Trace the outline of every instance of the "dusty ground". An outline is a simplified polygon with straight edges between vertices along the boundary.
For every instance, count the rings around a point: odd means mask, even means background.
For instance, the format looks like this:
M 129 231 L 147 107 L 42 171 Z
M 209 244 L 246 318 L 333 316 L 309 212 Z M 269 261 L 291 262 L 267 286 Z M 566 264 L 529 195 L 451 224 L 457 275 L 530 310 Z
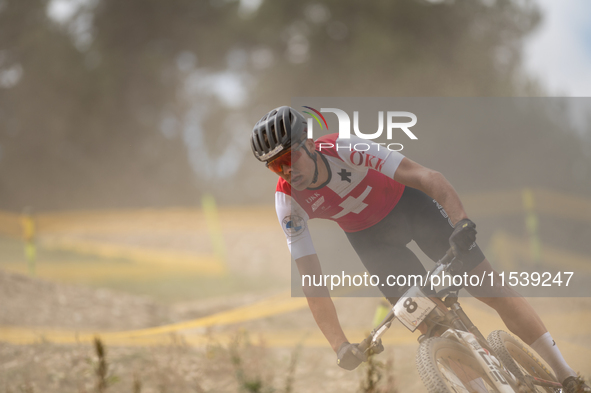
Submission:
M 236 339 L 234 344 L 219 343 L 214 332 L 210 332 L 211 340 L 207 348 L 193 348 L 180 343 L 161 346 L 137 347 L 107 347 L 108 372 L 106 378 L 110 392 L 131 392 L 139 382 L 142 392 L 240 392 L 239 384 L 261 378 L 264 387 L 282 389 L 287 385 L 292 386 L 295 392 L 308 391 L 313 386 L 314 390 L 330 392 L 354 391 L 363 375 L 361 371 L 350 373 L 335 367 L 334 353 L 328 348 L 268 348 L 264 341 L 264 330 L 300 327 L 310 327 L 311 318 L 304 312 L 296 312 L 284 318 L 277 317 L 222 329 Z M 37 326 L 70 329 L 100 329 L 106 331 L 131 329 L 180 321 L 218 312 L 229 307 L 230 298 L 218 298 L 197 302 L 185 302 L 168 307 L 146 297 L 135 296 L 108 289 L 96 289 L 50 282 L 0 270 L 0 296 L 2 307 L 0 315 L 0 326 Z M 26 346 L 0 342 L 0 392 L 95 392 L 97 381 L 96 371 L 99 360 L 93 344 L 60 345 L 45 341 Z M 233 307 L 258 300 L 261 296 L 244 296 L 237 301 L 234 296 L 231 303 Z M 293 355 L 297 357 L 291 383 L 286 381 L 291 374 L 290 367 Z M 241 365 L 233 364 L 232 359 L 241 358 Z M 245 377 L 236 377 L 241 369 Z
M 258 345 L 237 347 L 237 351 L 241 357 L 244 380 L 237 377 L 237 369 L 232 363 L 232 357 L 236 354 L 225 347 L 212 346 L 207 350 L 178 346 L 133 348 L 107 348 L 108 372 L 106 378 L 109 392 L 135 392 L 133 383 L 141 382 L 141 392 L 241 392 L 240 385 L 244 382 L 260 380 L 265 392 L 282 391 L 287 386 L 291 386 L 294 392 L 355 392 L 363 376 L 361 371 L 349 373 L 333 365 L 333 355 L 326 350 L 302 350 L 299 354 L 294 374 L 289 373 L 292 351 L 283 349 L 270 350 Z M 33 391 L 38 392 L 94 392 L 97 382 L 96 372 L 98 361 L 95 353 L 90 346 L 58 346 L 46 343 L 27 346 L 0 344 L 0 361 L 4 365 L 0 374 L 2 382 L 0 391 L 5 392 Z M 286 380 L 293 374 L 293 381 L 290 385 Z
M 194 348 L 179 343 L 161 346 L 131 347 L 107 347 L 106 359 L 108 364 L 106 379 L 109 392 L 136 392 L 141 385 L 140 392 L 241 392 L 239 386 L 246 381 L 261 379 L 262 386 L 282 391 L 291 375 L 293 392 L 357 392 L 367 367 L 351 372 L 343 371 L 335 365 L 335 356 L 327 346 L 295 348 L 267 347 L 264 338 L 266 333 L 294 329 L 315 333 L 314 322 L 306 309 L 282 315 L 209 331 L 210 343 L 207 347 Z M 146 297 L 135 296 L 111 290 L 52 283 L 0 270 L 0 297 L 2 301 L 1 324 L 16 326 L 50 326 L 56 328 L 98 328 L 106 330 L 122 330 L 180 321 L 213 313 L 228 306 L 231 298 L 217 298 L 168 306 Z M 31 345 L 0 344 L 0 392 L 96 392 L 98 357 L 92 344 L 57 345 L 46 341 Z M 389 346 L 379 360 L 393 362 L 390 374 L 398 391 L 423 391 L 414 364 L 414 354 L 418 344 L 410 342 Z M 571 364 L 585 375 L 589 375 L 589 357 L 591 342 L 588 334 L 581 335 L 580 325 L 588 320 L 570 320 L 570 327 L 560 330 L 562 322 L 548 318 L 557 339 Z M 345 330 L 357 332 L 363 329 L 371 318 L 377 300 L 371 299 L 342 299 L 335 301 Z M 548 316 L 564 313 L 561 299 L 533 299 L 534 305 Z M 590 302 L 585 299 L 569 299 L 570 311 L 588 311 Z M 217 342 L 216 333 L 227 332 L 236 339 L 234 344 Z M 240 303 L 255 302 L 259 296 L 241 298 Z M 297 356 L 294 372 L 289 372 L 292 356 Z M 392 334 L 410 334 L 401 329 L 394 329 Z M 480 326 L 486 335 L 494 327 Z M 463 303 L 469 308 L 474 302 L 467 298 Z M 232 358 L 241 360 L 241 366 L 233 365 Z
M 253 303 L 283 291 L 289 286 L 290 266 L 284 238 L 272 212 L 255 221 L 243 211 L 228 212 L 223 227 L 230 277 L 228 282 L 191 275 L 183 278 L 163 276 L 137 277 L 134 270 L 125 278 L 116 270 L 97 281 L 85 277 L 68 275 L 68 269 L 86 262 L 90 266 L 105 264 L 110 270 L 122 266 L 121 261 L 83 260 L 77 255 L 56 254 L 55 259 L 69 258 L 68 263 L 54 265 L 53 276 L 34 278 L 14 272 L 13 266 L 24 266 L 19 249 L 10 251 L 10 247 L 0 250 L 0 327 L 38 327 L 70 330 L 119 331 L 157 326 L 199 318 Z M 261 392 L 283 392 L 288 384 L 294 392 L 359 392 L 367 367 L 349 373 L 336 366 L 334 354 L 320 335 L 308 310 L 300 310 L 231 325 L 186 332 L 210 337 L 209 346 L 187 347 L 182 340 L 162 346 L 123 347 L 107 346 L 107 392 L 185 392 L 230 393 L 246 391 L 240 387 L 260 380 Z M 92 343 L 61 345 L 41 340 L 37 344 L 19 345 L 5 342 L 0 335 L 0 393 L 33 392 L 96 392 L 98 358 Z M 146 245 L 198 253 L 211 252 L 204 244 L 204 230 L 198 218 L 182 212 L 164 215 L 147 212 L 137 219 L 123 215 L 102 216 L 92 215 L 85 220 L 73 215 L 68 222 L 54 218 L 45 223 L 48 237 L 67 236 L 142 246 Z M 543 299 L 531 299 L 571 365 L 585 376 L 591 376 L 591 300 L 583 298 Z M 393 363 L 388 374 L 398 392 L 424 392 L 415 367 L 416 337 L 398 326 L 389 333 L 389 343 L 380 360 Z M 370 328 L 377 300 L 372 298 L 351 299 L 344 298 L 335 302 L 343 326 L 351 341 L 359 341 Z M 461 302 L 485 335 L 503 326 L 497 315 L 467 298 Z M 269 344 L 266 338 L 276 335 L 289 339 L 290 345 Z M 300 337 L 308 337 L 303 348 L 295 350 Z M 155 288 L 164 281 L 170 281 L 165 292 Z M 42 254 L 40 262 L 54 263 Z M 294 367 L 290 366 L 293 355 L 298 357 Z M 236 338 L 233 344 L 219 338 Z

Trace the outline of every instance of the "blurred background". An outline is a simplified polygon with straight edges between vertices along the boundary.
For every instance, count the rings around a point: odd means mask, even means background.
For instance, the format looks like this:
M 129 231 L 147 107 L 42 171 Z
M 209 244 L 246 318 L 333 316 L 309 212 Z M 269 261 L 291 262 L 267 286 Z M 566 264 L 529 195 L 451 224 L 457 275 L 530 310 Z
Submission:
M 324 2 L 261 1 L 111 0 L 2 0 L 0 14 L 0 207 L 16 211 L 30 205 L 40 210 L 181 206 L 196 205 L 204 193 L 213 193 L 221 204 L 272 203 L 273 181 L 252 158 L 247 141 L 252 125 L 272 108 L 289 103 L 292 97 L 321 96 L 540 96 L 588 94 L 591 45 L 585 1 L 567 1 L 556 7 L 552 1 L 442 1 L 408 0 L 385 2 L 328 1 Z M 555 7 L 564 15 L 558 22 Z
M 0 305 L 0 340 L 15 343 L 35 343 L 40 334 L 29 327 L 100 331 L 137 329 L 196 320 L 195 325 L 171 327 L 168 331 L 229 325 L 264 331 L 296 326 L 315 332 L 312 318 L 306 310 L 288 313 L 306 306 L 282 296 L 277 318 L 260 312 L 256 303 L 289 289 L 289 254 L 273 208 L 276 176 L 252 157 L 248 137 L 254 123 L 272 108 L 289 104 L 294 97 L 586 97 L 591 93 L 591 6 L 585 0 L 398 0 L 394 1 L 196 0 L 0 0 Z M 540 128 L 498 127 L 493 136 L 481 129 L 456 129 L 453 134 L 432 132 L 423 148 L 414 146 L 411 158 L 446 173 L 483 229 L 481 246 L 505 268 L 558 270 L 565 265 L 588 271 L 591 261 L 591 100 L 582 98 L 556 102 L 554 111 L 539 114 Z M 360 304 L 344 323 L 362 330 L 371 322 L 375 300 Z M 224 323 L 199 319 L 252 304 L 250 312 L 234 314 Z M 591 320 L 578 304 L 568 316 L 583 326 Z M 14 381 L 26 381 L 25 370 L 33 364 L 24 360 L 11 375 Z M 571 339 L 573 355 L 584 333 L 569 330 L 560 338 Z M 284 336 L 267 336 L 272 345 L 295 345 Z M 2 352 L 7 360 L 20 350 L 9 346 Z M 494 154 L 493 145 L 505 141 L 502 154 Z M 488 161 L 476 168 L 485 151 Z M 405 342 L 411 354 L 417 343 Z M 321 336 L 313 344 L 324 346 Z M 324 391 L 339 387 L 329 383 Z

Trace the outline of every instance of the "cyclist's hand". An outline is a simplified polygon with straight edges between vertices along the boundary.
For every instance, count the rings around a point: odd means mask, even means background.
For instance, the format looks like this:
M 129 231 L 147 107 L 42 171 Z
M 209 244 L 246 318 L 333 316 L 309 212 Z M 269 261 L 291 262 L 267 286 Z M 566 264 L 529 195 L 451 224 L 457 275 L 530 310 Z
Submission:
M 358 348 L 358 344 L 351 344 L 345 341 L 339 348 L 337 352 L 337 362 L 338 366 L 347 370 L 353 370 L 362 362 L 367 360 L 367 358 Z
M 462 252 L 466 252 L 469 248 L 476 240 L 476 236 L 477 232 L 475 228 L 477 226 L 469 219 L 464 219 L 456 223 L 454 231 L 450 237 L 449 242 L 455 256 L 459 256 Z

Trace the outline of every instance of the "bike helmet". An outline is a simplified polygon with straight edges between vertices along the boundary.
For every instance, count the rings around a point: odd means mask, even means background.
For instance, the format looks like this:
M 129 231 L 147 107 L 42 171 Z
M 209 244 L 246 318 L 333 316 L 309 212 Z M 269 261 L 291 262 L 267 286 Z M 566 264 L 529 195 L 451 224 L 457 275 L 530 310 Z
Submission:
M 251 136 L 251 145 L 253 153 L 258 160 L 264 162 L 268 162 L 301 141 L 306 138 L 307 132 L 307 122 L 303 115 L 291 107 L 286 106 L 282 106 L 271 111 L 260 119 L 253 128 Z

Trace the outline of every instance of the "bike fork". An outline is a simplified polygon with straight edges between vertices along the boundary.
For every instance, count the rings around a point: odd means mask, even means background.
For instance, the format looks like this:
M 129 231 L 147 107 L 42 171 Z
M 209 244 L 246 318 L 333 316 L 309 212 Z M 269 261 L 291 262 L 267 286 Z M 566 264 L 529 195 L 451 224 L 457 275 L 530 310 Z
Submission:
M 475 335 L 477 338 L 488 345 L 488 343 L 486 339 L 479 330 L 472 322 L 463 310 L 458 302 L 455 302 L 451 308 L 453 312 L 457 315 L 468 331 Z

